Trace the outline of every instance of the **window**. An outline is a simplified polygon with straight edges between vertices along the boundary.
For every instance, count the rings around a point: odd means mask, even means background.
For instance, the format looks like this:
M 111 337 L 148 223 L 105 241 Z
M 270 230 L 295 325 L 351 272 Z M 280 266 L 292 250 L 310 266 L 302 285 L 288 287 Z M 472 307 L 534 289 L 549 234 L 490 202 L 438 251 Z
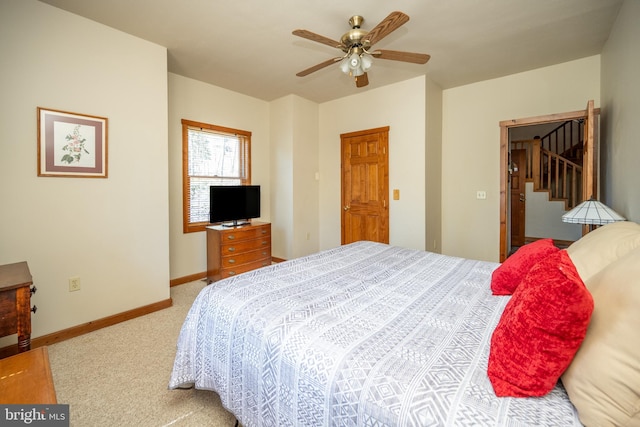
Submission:
M 209 124 L 190 121 L 182 119 L 183 163 L 183 233 L 204 231 L 209 222 L 209 186 L 214 185 L 247 185 L 251 183 L 250 176 L 250 148 L 251 132 L 226 128 Z

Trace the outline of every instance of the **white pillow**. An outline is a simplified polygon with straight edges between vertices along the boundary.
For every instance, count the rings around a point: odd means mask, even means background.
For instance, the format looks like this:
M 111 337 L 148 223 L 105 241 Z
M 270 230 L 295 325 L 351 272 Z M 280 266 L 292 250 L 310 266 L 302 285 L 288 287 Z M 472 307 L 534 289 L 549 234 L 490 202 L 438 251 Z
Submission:
M 583 342 L 570 365 L 561 378 L 571 400 L 578 411 L 581 422 L 587 426 L 640 426 L 640 248 L 637 248 L 611 264 L 585 282 L 592 294 L 594 301 L 594 309 L 589 327 Z
M 600 227 L 590 232 L 577 241 L 570 245 L 567 249 L 569 255 L 582 279 L 586 285 L 587 280 L 595 274 L 614 261 L 623 256 L 635 248 L 640 247 L 640 224 L 625 221 L 608 224 Z

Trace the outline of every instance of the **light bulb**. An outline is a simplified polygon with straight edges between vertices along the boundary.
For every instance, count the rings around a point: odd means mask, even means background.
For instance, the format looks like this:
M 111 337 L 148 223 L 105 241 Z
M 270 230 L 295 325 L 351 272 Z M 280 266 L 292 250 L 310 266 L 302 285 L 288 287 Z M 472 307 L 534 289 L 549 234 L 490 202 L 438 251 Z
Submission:
M 354 52 L 350 57 L 349 60 L 349 67 L 353 70 L 354 70 L 360 67 L 361 62 L 360 58 L 358 54 Z

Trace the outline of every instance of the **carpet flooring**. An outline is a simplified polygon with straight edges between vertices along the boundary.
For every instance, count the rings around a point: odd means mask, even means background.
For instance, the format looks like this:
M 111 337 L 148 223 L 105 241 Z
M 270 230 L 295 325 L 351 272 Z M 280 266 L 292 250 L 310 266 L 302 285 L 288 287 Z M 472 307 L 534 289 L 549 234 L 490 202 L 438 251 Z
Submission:
M 167 387 L 175 353 L 177 338 L 182 324 L 191 305 L 197 294 L 206 284 L 202 281 L 196 281 L 171 288 L 172 307 L 49 346 L 48 351 L 58 402 L 70 405 L 70 425 L 79 427 L 124 426 L 194 426 L 231 427 L 235 425 L 235 417 L 224 409 L 217 394 L 209 391 L 189 390 L 168 390 Z

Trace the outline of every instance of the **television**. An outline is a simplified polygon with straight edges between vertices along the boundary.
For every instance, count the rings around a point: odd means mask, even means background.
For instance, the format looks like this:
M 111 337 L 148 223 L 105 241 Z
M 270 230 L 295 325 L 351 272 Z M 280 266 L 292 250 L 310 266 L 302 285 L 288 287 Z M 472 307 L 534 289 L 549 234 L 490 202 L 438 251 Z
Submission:
M 217 186 L 210 186 L 210 223 L 223 223 L 222 225 L 228 227 L 232 227 L 249 224 L 248 219 L 260 217 L 260 185 Z

